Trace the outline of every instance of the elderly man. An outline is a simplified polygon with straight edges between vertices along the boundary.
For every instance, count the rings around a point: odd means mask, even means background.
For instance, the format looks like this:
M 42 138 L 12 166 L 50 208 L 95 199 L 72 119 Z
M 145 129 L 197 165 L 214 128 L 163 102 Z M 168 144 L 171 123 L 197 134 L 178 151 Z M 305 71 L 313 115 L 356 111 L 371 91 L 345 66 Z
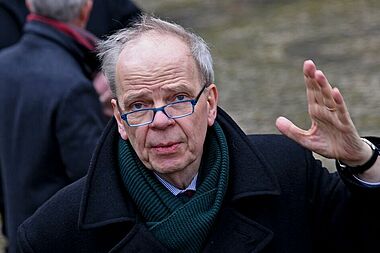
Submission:
M 298 128 L 285 118 L 278 118 L 277 125 L 280 131 L 304 146 L 325 156 L 339 159 L 340 174 L 330 174 L 312 156 L 311 152 L 285 137 L 275 136 L 247 136 L 226 113 L 217 107 L 218 97 L 209 50 L 202 39 L 179 26 L 151 17 L 144 17 L 134 27 L 118 32 L 100 46 L 103 68 L 114 94 L 113 104 L 114 118 L 105 130 L 94 154 L 87 176 L 62 190 L 19 227 L 19 244 L 22 252 L 290 252 L 350 252 L 354 250 L 367 253 L 377 242 L 379 203 L 380 162 L 378 150 L 372 143 L 379 142 L 377 138 L 369 140 L 360 139 L 345 107 L 342 96 L 337 89 L 332 89 L 322 72 L 310 61 L 305 61 L 304 68 L 312 127 L 308 132 Z
M 96 43 L 84 29 L 91 11 L 92 0 L 62 0 L 58 1 L 38 0 L 29 0 L 27 3 L 32 12 L 24 29 L 25 33 L 19 42 L 13 46 L 3 50 L 0 55 L 0 119 L 0 164 L 5 206 L 5 219 L 10 252 L 16 252 L 16 239 L 17 227 L 42 204 L 60 189 L 85 175 L 92 152 L 106 123 L 97 94 L 92 85 L 92 78 L 97 69 L 96 55 L 92 53 Z

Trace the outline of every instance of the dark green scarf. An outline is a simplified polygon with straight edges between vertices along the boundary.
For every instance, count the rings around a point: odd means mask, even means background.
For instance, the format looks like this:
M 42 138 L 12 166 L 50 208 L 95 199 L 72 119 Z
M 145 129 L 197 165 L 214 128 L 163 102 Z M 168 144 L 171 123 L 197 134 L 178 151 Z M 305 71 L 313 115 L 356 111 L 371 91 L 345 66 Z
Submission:
M 128 192 L 134 201 L 140 213 L 145 220 L 149 229 L 159 241 L 168 248 L 174 251 L 183 252 L 199 252 L 201 249 L 211 229 L 217 215 L 221 207 L 227 187 L 229 166 L 228 147 L 223 131 L 217 122 L 213 127 L 208 130 L 202 160 L 202 170 L 208 170 L 201 184 L 197 187 L 197 191 L 190 201 L 184 203 L 163 186 L 156 178 L 153 173 L 142 164 L 133 150 L 129 142 L 120 139 L 119 144 L 119 164 L 123 181 Z

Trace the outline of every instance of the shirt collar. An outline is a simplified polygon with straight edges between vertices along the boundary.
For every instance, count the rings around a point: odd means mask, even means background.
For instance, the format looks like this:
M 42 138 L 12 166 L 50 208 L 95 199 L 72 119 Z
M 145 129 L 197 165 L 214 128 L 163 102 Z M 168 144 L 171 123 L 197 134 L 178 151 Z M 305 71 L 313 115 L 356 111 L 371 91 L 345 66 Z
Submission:
M 182 189 L 184 190 L 178 188 L 167 181 L 159 176 L 158 174 L 154 173 L 154 174 L 161 184 L 163 184 L 170 192 L 176 196 L 181 193 L 186 192 L 184 191 L 191 190 L 196 191 L 196 185 L 197 181 L 198 173 L 195 175 L 190 184 L 186 189 Z

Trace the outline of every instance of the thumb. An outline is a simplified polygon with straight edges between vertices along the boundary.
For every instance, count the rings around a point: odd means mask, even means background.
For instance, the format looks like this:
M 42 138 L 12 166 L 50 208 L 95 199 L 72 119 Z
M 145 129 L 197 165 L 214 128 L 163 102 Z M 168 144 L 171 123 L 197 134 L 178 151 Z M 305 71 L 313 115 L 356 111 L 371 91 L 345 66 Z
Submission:
M 301 137 L 305 134 L 305 130 L 300 129 L 300 128 L 295 125 L 289 120 L 287 118 L 280 116 L 282 117 L 278 117 L 276 121 L 276 126 L 279 131 L 286 136 L 298 142 Z

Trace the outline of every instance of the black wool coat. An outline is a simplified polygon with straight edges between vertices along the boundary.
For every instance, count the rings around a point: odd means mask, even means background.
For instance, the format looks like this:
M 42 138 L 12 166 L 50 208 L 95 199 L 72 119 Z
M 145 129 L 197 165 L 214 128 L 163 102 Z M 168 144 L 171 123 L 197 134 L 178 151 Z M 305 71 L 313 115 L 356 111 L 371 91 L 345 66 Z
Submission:
M 352 194 L 347 188 L 337 173 L 331 175 L 313 158 L 311 153 L 285 137 L 274 135 L 264 135 L 246 136 L 226 113 L 219 109 L 217 120 L 224 130 L 228 143 L 230 159 L 230 176 L 228 188 L 224 203 L 202 252 L 332 252 L 368 252 L 375 245 L 377 250 L 379 220 L 378 215 L 380 210 L 378 204 L 379 190 L 366 188 L 358 184 L 348 175 L 344 176 L 347 183 L 352 189 Z M 104 132 L 93 157 L 88 176 L 63 189 L 20 226 L 18 236 L 21 252 L 129 252 L 169 252 L 152 234 L 144 224 L 120 178 L 117 160 L 117 142 L 119 138 L 115 122 L 113 119 Z
M 73 40 L 64 34 L 47 25 L 37 22 L 30 22 L 25 25 L 25 33 L 18 43 L 0 52 L 0 165 L 5 207 L 5 219 L 10 252 L 14 252 L 16 248 L 16 234 L 18 225 L 32 214 L 43 203 L 60 189 L 85 175 L 87 170 L 91 155 L 106 123 L 97 94 L 92 85 L 91 78 L 93 62 L 88 62 L 88 52 Z

